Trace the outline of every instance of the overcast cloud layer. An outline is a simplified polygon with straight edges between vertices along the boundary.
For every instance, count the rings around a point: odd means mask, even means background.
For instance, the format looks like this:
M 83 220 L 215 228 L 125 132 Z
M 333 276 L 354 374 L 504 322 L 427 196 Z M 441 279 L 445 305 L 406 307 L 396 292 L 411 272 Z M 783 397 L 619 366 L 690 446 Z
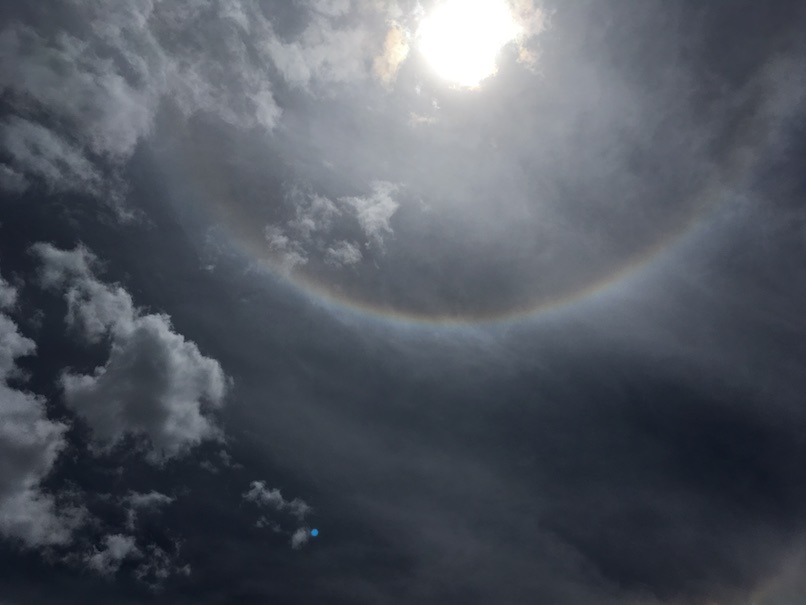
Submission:
M 453 87 L 435 74 L 418 43 L 417 27 L 436 3 L 401 0 L 80 0 L 0 1 L 0 599 L 3 604 L 307 604 L 798 605 L 806 599 L 806 432 L 805 198 L 806 10 L 795 2 L 509 1 L 522 30 L 497 56 L 498 70 L 475 90 Z

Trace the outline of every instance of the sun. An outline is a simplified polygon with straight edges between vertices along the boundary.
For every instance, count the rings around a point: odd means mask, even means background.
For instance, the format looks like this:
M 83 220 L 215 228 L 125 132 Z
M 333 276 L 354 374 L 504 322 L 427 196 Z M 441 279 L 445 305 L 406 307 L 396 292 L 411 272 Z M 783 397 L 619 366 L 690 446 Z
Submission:
M 512 41 L 520 34 L 520 28 L 506 0 L 443 0 L 422 21 L 417 31 L 417 40 L 419 49 L 434 71 L 445 80 L 462 87 L 475 87 L 483 80 L 496 72 L 498 55 L 503 46 Z

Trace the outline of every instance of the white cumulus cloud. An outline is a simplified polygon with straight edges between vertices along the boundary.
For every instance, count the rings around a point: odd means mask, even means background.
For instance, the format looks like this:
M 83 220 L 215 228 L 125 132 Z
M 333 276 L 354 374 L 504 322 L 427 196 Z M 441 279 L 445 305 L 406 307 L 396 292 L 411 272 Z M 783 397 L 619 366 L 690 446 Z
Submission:
M 135 307 L 129 294 L 123 288 L 98 281 L 93 270 L 96 261 L 92 254 L 80 247 L 70 251 L 59 250 L 48 244 L 38 244 L 33 248 L 42 261 L 41 283 L 49 288 L 62 290 L 68 304 L 67 323 L 91 341 L 109 338 L 110 352 L 107 361 L 90 374 L 64 373 L 62 380 L 66 402 L 91 428 L 96 445 L 103 450 L 116 446 L 128 435 L 145 440 L 148 460 L 158 463 L 183 454 L 203 440 L 220 438 L 222 434 L 209 413 L 223 404 L 227 388 L 227 379 L 218 362 L 201 354 L 197 346 L 174 331 L 168 316 L 161 314 L 145 314 Z

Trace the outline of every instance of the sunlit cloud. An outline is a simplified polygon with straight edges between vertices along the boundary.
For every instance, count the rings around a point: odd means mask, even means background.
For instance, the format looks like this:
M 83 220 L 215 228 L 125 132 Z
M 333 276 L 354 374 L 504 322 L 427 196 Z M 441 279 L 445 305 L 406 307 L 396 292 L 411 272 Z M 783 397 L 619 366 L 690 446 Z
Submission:
M 390 85 L 394 80 L 401 65 L 407 57 L 410 49 L 406 32 L 399 26 L 395 24 L 391 26 L 386 36 L 382 54 L 375 58 L 373 62 L 373 71 L 376 77 L 385 85 Z

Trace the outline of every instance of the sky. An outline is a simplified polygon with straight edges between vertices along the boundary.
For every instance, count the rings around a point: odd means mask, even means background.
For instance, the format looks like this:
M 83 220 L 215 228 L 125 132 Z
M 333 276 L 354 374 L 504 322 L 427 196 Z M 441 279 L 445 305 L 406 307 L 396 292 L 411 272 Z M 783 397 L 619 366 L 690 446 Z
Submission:
M 291 605 L 797 605 L 806 601 L 806 320 L 806 178 L 806 5 L 792 1 L 588 0 L 39 0 L 25 3 L 0 0 L 0 605 L 98 604 Z

